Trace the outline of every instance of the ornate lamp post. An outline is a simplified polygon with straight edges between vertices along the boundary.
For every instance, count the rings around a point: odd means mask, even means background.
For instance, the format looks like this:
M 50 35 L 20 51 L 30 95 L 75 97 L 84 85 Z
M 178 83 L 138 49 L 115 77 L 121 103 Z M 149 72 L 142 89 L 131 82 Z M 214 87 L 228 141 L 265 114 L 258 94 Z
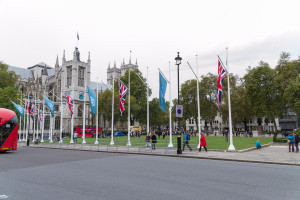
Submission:
M 177 67 L 178 81 L 178 106 L 180 104 L 179 93 L 180 89 L 179 82 L 179 66 L 181 63 L 182 58 L 179 56 L 179 52 L 176 53 L 178 54 L 177 57 L 175 59 Z M 178 118 L 178 130 L 180 130 L 180 118 Z

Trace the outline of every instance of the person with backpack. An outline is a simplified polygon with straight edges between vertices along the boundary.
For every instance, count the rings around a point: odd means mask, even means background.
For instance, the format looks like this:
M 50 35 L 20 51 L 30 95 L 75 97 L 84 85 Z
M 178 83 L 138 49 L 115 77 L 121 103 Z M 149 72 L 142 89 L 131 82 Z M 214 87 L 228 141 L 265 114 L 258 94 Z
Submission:
M 147 133 L 146 140 L 145 138 L 146 144 L 146 148 L 149 149 L 150 147 L 150 133 L 151 132 Z
M 192 150 L 188 142 L 190 140 L 190 136 L 186 131 L 185 134 L 183 136 L 183 150 L 181 151 L 184 151 L 185 146 L 189 146 L 188 147 L 190 150 L 191 152 Z
M 152 149 L 155 150 L 156 149 L 155 145 L 157 142 L 157 137 L 155 133 L 151 136 L 152 144 Z
M 291 152 L 291 148 L 293 153 L 294 151 L 294 136 L 291 132 L 287 137 L 287 141 L 289 145 L 289 152 Z

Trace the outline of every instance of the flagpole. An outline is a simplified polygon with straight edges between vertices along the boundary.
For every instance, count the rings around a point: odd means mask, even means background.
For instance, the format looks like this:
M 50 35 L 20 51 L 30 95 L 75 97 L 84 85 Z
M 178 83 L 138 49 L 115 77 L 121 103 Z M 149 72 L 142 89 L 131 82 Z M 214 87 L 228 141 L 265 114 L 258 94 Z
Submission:
M 27 104 L 26 108 L 27 106 L 27 124 L 26 133 L 26 137 L 25 141 L 27 142 L 28 138 L 29 124 L 29 113 L 28 109 L 29 101 L 29 93 L 28 95 Z
M 149 124 L 149 91 L 148 76 L 148 68 L 150 67 L 147 67 L 147 86 L 146 84 L 147 90 L 147 135 L 150 131 L 150 127 L 149 129 L 150 122 Z
M 230 78 L 228 63 L 228 46 L 226 49 L 226 64 L 228 76 L 227 81 L 228 79 L 228 99 L 229 115 L 229 120 L 230 136 L 230 145 L 228 149 L 229 150 L 235 150 L 235 148 L 233 144 L 233 138 L 232 127 L 231 112 L 231 107 L 230 92 L 230 85 L 229 76 Z
M 25 105 L 24 106 L 23 120 L 23 128 L 22 141 L 25 141 L 25 131 L 26 133 L 25 126 L 26 128 L 25 121 L 25 117 L 26 107 L 26 103 L 24 102 Z
M 36 117 L 35 119 L 36 107 L 36 91 L 35 93 L 35 104 L 33 108 L 34 109 L 33 114 L 33 138 L 32 142 L 36 141 L 35 140 L 35 132 L 36 122 L 35 121 Z
M 18 138 L 18 142 L 22 141 L 21 140 L 21 129 L 22 131 L 21 126 L 21 112 L 20 114 L 20 118 L 19 129 Z M 20 98 L 20 105 L 22 108 L 22 101 Z M 22 93 L 21 94 L 22 96 Z
M 74 139 L 73 141 L 74 135 L 74 130 L 73 126 L 74 122 L 74 109 L 75 111 L 74 106 L 74 102 L 75 104 L 74 100 L 75 102 L 74 93 L 74 80 L 72 80 L 72 90 L 73 104 L 73 114 L 71 116 L 71 139 L 70 143 L 74 143 Z
M 197 98 L 198 114 L 198 125 L 199 139 L 199 143 L 197 148 L 200 148 L 200 144 L 201 132 L 201 124 L 200 117 L 201 119 L 200 112 L 200 106 L 199 91 L 199 83 L 198 68 L 198 59 L 196 54 L 196 62 L 197 78 Z
M 87 80 L 88 79 L 85 79 L 85 83 L 84 96 L 84 101 L 83 116 L 83 127 L 82 140 L 83 138 L 82 144 L 86 144 L 85 137 L 85 106 L 86 108 L 85 103 L 86 99 L 85 101 L 86 97 L 86 90 L 87 84 L 86 86 Z
M 171 73 L 170 60 L 169 63 L 169 133 L 170 141 L 168 147 L 173 147 L 172 140 L 172 126 L 171 111 L 171 107 L 172 103 L 171 96 Z
M 45 108 L 44 103 L 45 102 L 43 99 L 43 114 L 42 127 L 42 131 L 41 142 L 44 142 L 44 138 L 43 140 L 44 134 L 44 118 L 45 120 L 44 115 L 44 106 Z M 44 90 L 44 94 L 45 96 L 45 92 Z
M 39 109 L 40 106 L 38 106 L 37 120 L 36 134 L 36 138 L 38 141 L 39 137 L 38 126 L 40 124 L 39 115 L 40 110 Z
M 129 86 L 128 91 L 129 95 L 128 108 L 128 141 L 127 146 L 131 146 L 130 139 L 130 68 L 129 71 L 129 80 L 128 78 L 129 82 Z
M 111 131 L 111 140 L 110 145 L 114 145 L 114 139 L 113 141 L 114 133 L 114 74 L 113 76 L 113 82 L 112 87 L 113 85 L 112 100 L 112 123 L 111 128 L 112 126 Z
M 61 93 L 60 91 L 61 95 L 61 98 L 60 96 L 61 100 L 61 113 L 60 128 L 60 139 L 59 143 L 63 143 L 62 135 L 62 131 L 63 119 L 63 95 L 62 84 L 62 80 L 61 82 Z
M 97 99 L 96 97 L 97 101 L 97 105 L 96 118 L 96 139 L 95 144 L 99 144 L 98 137 L 98 102 L 99 104 L 98 97 L 98 76 L 97 78 Z

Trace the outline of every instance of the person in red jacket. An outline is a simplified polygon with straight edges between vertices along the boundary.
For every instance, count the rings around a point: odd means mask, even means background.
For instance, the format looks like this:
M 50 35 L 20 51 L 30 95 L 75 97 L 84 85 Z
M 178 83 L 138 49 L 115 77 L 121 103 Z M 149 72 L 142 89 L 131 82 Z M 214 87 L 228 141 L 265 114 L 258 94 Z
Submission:
M 201 152 L 201 148 L 204 147 L 204 148 L 207 153 L 207 147 L 206 149 L 207 144 L 206 143 L 205 137 L 202 133 L 200 140 L 200 145 L 199 152 Z

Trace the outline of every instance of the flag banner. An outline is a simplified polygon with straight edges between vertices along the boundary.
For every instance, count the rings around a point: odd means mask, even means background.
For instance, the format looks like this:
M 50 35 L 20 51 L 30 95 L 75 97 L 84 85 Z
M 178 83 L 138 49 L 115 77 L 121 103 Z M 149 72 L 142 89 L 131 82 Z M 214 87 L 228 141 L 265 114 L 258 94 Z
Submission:
M 176 105 L 176 117 L 178 117 L 182 118 L 183 116 L 183 105 Z
M 73 99 L 71 98 L 69 93 L 67 92 L 65 92 L 65 95 L 67 102 L 71 115 L 72 118 L 73 112 Z
M 222 93 L 222 87 L 223 81 L 226 75 L 226 71 L 219 57 L 218 59 L 218 73 L 217 90 L 217 103 L 220 110 L 221 101 Z
M 16 104 L 12 101 L 11 101 L 15 107 L 17 111 L 18 111 L 21 116 L 22 119 L 23 117 L 24 111 L 23 107 L 17 104 Z
M 86 86 L 88 87 L 88 91 L 90 102 L 90 104 L 91 110 L 95 117 L 97 114 L 97 97 L 94 91 L 91 90 L 90 87 Z
M 34 119 L 34 111 L 33 107 L 31 103 L 26 101 L 26 106 L 29 114 L 32 119 L 33 121 Z
M 50 101 L 47 97 L 43 96 L 44 99 L 46 104 L 48 107 L 51 113 L 52 117 L 54 116 L 54 102 Z
M 83 100 L 84 98 L 84 94 L 82 93 L 79 94 L 79 99 Z
M 38 110 L 38 117 L 41 122 L 43 121 L 43 118 L 40 112 Z
M 122 117 L 122 113 L 125 111 L 125 107 L 124 103 L 125 105 L 126 95 L 128 90 L 126 86 L 125 88 L 125 86 L 119 79 L 118 82 L 119 86 L 120 102 L 120 113 Z
M 161 73 L 160 71 L 159 73 L 159 108 L 163 110 L 165 113 L 166 111 L 165 95 L 165 94 L 167 86 L 167 82 Z

